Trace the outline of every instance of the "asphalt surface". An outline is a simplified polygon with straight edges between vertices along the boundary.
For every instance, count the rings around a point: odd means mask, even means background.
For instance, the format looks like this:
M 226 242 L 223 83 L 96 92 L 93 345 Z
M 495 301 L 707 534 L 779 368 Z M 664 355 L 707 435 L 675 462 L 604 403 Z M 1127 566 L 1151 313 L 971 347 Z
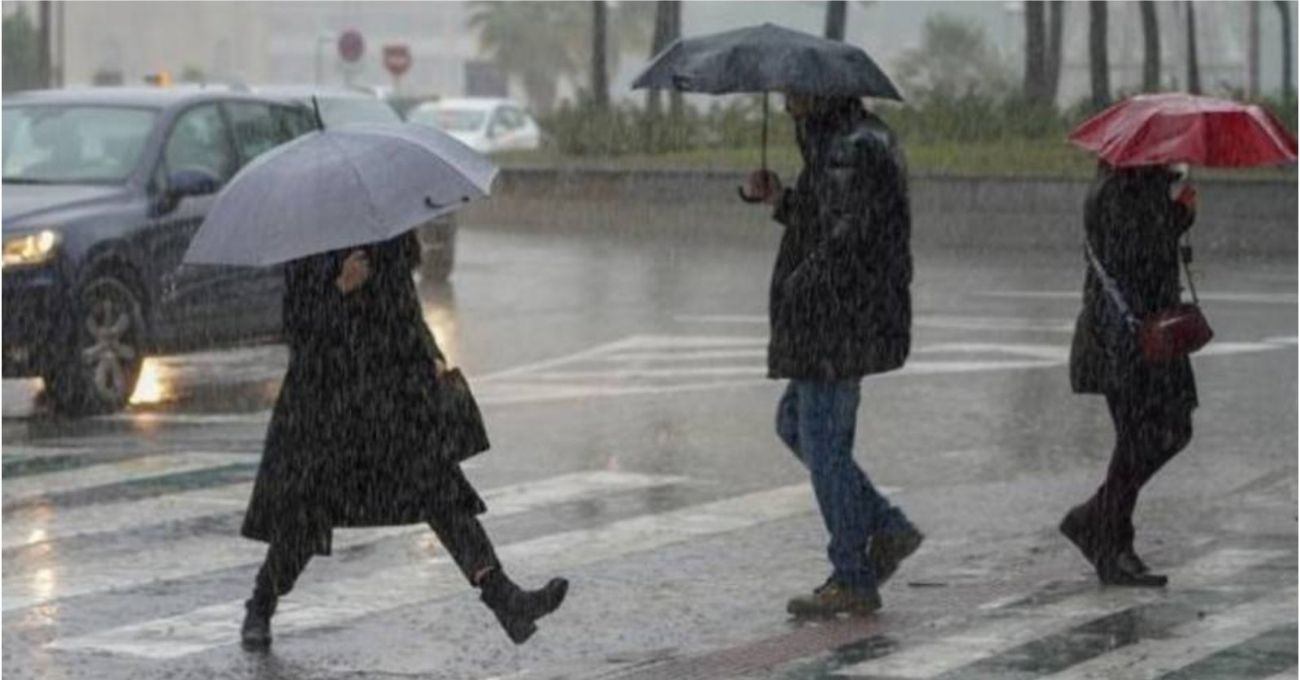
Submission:
M 735 239 L 614 238 L 577 230 L 465 229 L 452 286 L 421 285 L 428 319 L 448 356 L 466 371 L 484 407 L 494 447 L 467 470 L 493 508 L 485 522 L 512 576 L 528 585 L 562 573 L 574 582 L 568 602 L 525 647 L 512 646 L 425 528 L 340 531 L 335 556 L 314 561 L 274 619 L 276 641 L 270 655 L 247 654 L 236 645 L 242 606 L 265 548 L 236 535 L 286 354 L 279 346 L 151 359 L 129 413 L 74 422 L 45 415 L 32 382 L 4 381 L 3 670 L 5 678 L 801 678 L 1296 678 L 1297 277 L 1294 258 L 1200 262 L 1198 288 L 1218 338 L 1195 361 L 1201 396 L 1194 441 L 1145 491 L 1138 510 L 1138 549 L 1172 584 L 1166 591 L 1104 589 L 1054 528 L 1061 515 L 1100 483 L 1113 438 L 1102 399 L 1071 395 L 1065 363 L 1084 265 L 1075 253 L 917 252 L 914 351 L 905 370 L 864 382 L 857 460 L 927 534 L 926 543 L 883 590 L 885 608 L 875 617 L 815 623 L 789 621 L 784 601 L 823 582 L 826 538 L 803 471 L 771 432 L 780 384 L 764 379 L 766 286 L 777 235 L 758 221 Z

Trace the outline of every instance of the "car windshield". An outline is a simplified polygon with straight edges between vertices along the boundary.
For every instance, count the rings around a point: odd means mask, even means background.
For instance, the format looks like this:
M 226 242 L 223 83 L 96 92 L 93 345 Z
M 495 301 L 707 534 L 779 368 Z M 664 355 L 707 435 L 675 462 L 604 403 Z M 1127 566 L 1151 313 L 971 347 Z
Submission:
M 323 121 L 327 127 L 344 125 L 352 123 L 398 123 L 402 120 L 391 107 L 382 100 L 358 97 L 356 98 L 322 98 L 318 100 Z
M 62 104 L 9 106 L 3 107 L 3 181 L 9 183 L 120 183 L 126 180 L 137 165 L 157 114 L 156 110 L 115 106 Z
M 476 131 L 482 128 L 487 116 L 487 112 L 482 110 L 447 108 L 417 110 L 412 117 L 415 121 L 431 124 L 443 130 L 451 132 L 469 132 Z

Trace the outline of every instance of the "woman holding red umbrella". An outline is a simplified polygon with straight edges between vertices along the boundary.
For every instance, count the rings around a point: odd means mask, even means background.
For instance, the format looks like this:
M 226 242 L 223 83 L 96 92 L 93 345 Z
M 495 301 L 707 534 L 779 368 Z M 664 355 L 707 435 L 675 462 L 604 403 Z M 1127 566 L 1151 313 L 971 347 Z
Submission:
M 1081 550 L 1105 585 L 1162 587 L 1168 578 L 1150 572 L 1134 549 L 1133 513 L 1141 488 L 1192 440 L 1192 412 L 1198 405 L 1196 385 L 1188 355 L 1210 340 L 1211 333 L 1196 305 L 1182 305 L 1179 264 L 1190 258 L 1190 251 L 1180 251 L 1179 240 L 1195 221 L 1196 192 L 1188 183 L 1185 163 L 1226 168 L 1295 162 L 1296 142 L 1274 118 L 1257 107 L 1199 97 L 1174 94 L 1139 96 L 1115 106 L 1080 126 L 1070 140 L 1101 155 L 1098 175 L 1085 203 L 1085 250 L 1088 262 L 1082 311 L 1078 317 L 1070 361 L 1072 387 L 1076 393 L 1105 395 L 1116 433 L 1116 443 L 1105 479 L 1090 499 L 1068 511 L 1059 530 Z

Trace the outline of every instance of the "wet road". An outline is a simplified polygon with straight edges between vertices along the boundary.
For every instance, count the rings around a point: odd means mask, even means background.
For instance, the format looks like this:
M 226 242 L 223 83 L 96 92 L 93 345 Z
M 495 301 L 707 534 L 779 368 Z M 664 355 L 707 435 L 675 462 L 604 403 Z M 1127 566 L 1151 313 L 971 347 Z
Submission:
M 569 601 L 525 648 L 511 646 L 426 529 L 340 531 L 335 557 L 314 561 L 275 619 L 276 644 L 270 656 L 247 655 L 233 643 L 262 547 L 236 536 L 286 352 L 278 346 L 153 359 L 128 414 L 72 423 L 43 417 L 27 382 L 4 385 L 3 658 L 5 678 L 658 678 L 1251 678 L 1296 677 L 1296 274 L 1294 258 L 1202 263 L 1198 287 L 1219 337 L 1195 362 L 1202 393 L 1194 443 L 1149 486 L 1138 509 L 1139 551 L 1173 581 L 1163 593 L 1101 589 L 1054 528 L 1061 514 L 1099 483 L 1112 439 L 1103 401 L 1070 395 L 1065 364 L 1083 264 L 1073 255 L 917 252 L 914 352 L 905 370 L 865 382 L 856 456 L 928 535 L 927 543 L 884 590 L 885 611 L 871 619 L 799 625 L 786 619 L 784 601 L 825 579 L 824 534 L 803 472 L 771 432 L 779 385 L 764 379 L 766 286 L 776 233 L 758 231 L 700 242 L 498 229 L 463 231 L 454 287 L 421 285 L 428 319 L 449 357 L 466 369 L 483 405 L 495 447 L 468 470 L 493 507 L 486 523 L 511 573 L 528 584 L 562 572 L 574 582 Z

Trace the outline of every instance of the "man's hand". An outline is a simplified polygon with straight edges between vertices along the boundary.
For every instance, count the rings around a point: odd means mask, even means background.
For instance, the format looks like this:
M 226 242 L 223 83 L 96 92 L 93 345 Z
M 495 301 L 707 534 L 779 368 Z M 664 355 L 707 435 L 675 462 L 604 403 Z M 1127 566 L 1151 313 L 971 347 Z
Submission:
M 748 199 L 773 205 L 779 201 L 783 188 L 779 176 L 774 172 L 767 170 L 756 170 L 749 174 L 746 184 L 745 193 Z
M 356 250 L 349 254 L 342 264 L 340 272 L 335 282 L 339 291 L 345 295 L 349 294 L 366 283 L 371 274 L 370 265 L 364 251 Z

